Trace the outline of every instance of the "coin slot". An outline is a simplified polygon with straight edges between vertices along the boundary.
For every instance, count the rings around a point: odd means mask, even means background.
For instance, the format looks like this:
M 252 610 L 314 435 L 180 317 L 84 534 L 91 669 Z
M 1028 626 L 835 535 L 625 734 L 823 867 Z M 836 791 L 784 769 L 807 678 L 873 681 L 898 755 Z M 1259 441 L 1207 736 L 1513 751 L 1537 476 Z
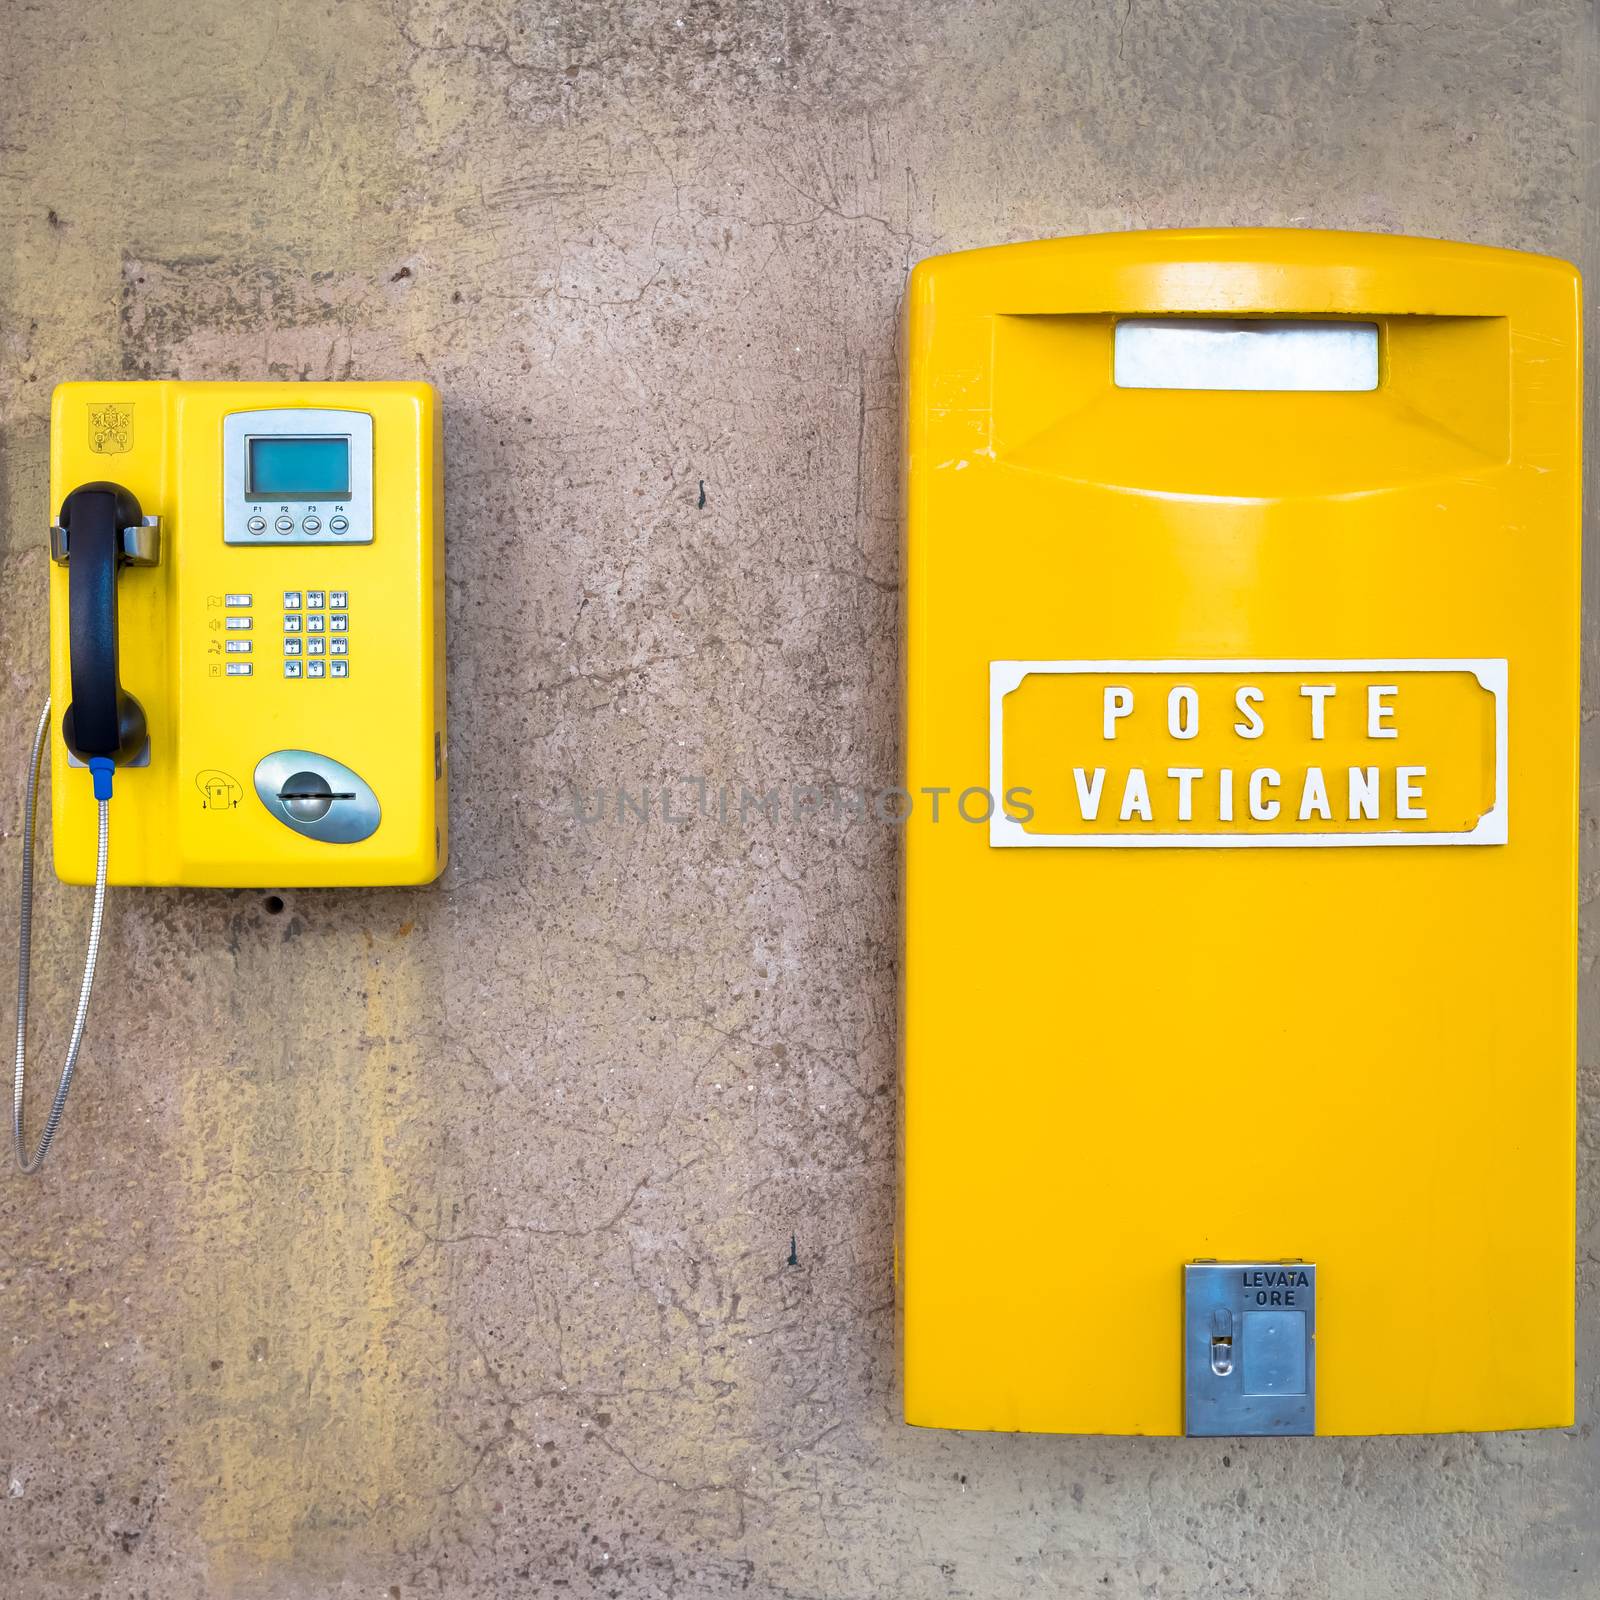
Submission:
M 292 775 L 278 792 L 278 798 L 289 815 L 302 822 L 316 822 L 326 816 L 335 800 L 347 800 L 355 798 L 354 791 L 335 791 L 322 775 L 307 770 Z
M 377 794 L 361 775 L 331 755 L 303 749 L 278 750 L 262 758 L 255 767 L 254 786 L 259 800 L 278 822 L 320 845 L 352 845 L 371 836 L 379 827 L 382 813 Z M 289 662 L 285 667 L 299 667 L 299 662 Z

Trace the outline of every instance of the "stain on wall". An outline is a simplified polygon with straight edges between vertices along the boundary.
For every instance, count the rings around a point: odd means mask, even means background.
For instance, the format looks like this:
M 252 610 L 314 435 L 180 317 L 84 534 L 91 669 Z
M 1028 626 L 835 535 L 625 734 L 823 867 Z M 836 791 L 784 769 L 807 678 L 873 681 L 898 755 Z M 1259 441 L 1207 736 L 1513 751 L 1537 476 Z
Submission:
M 798 792 L 893 783 L 897 750 L 897 303 L 908 264 L 937 250 L 1098 229 L 1207 223 L 1324 224 L 1462 237 L 1596 261 L 1596 56 L 1592 7 L 1493 0 L 1148 0 L 629 5 L 484 0 L 276 0 L 251 8 L 60 4 L 12 15 L 0 89 L 0 744 L 0 905 L 15 905 L 24 746 L 44 692 L 48 388 L 61 377 L 429 377 L 446 407 L 453 855 L 430 891 L 114 894 L 106 970 L 63 1137 L 41 1181 L 0 1183 L 0 1593 L 26 1600 L 467 1596 L 1333 1596 L 1590 1596 L 1600 1507 L 1595 1294 L 1596 655 L 1592 560 L 1586 658 L 1580 1426 L 1570 1432 L 1439 1439 L 1220 1442 L 985 1437 L 908 1431 L 896 1421 L 892 1290 L 896 843 L 892 827 Z M 35 952 L 41 1063 L 58 1047 L 80 959 L 86 897 L 50 886 Z

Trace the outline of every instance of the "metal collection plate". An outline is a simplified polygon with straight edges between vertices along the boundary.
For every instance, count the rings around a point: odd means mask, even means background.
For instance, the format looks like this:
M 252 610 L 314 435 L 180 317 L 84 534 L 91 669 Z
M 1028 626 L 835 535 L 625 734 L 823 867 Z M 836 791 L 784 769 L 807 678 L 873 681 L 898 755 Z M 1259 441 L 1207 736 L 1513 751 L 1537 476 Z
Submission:
M 1204 1262 L 1185 1265 L 1184 1327 L 1185 1431 L 1189 1436 L 1308 1435 L 1315 1433 L 1315 1264 L 1287 1259 L 1279 1262 Z

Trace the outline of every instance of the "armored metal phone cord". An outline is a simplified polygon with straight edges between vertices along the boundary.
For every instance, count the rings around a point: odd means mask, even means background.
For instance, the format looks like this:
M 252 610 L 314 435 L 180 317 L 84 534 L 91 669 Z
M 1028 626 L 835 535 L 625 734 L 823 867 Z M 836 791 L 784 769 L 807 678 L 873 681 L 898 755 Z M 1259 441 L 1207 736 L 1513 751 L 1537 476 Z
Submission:
M 16 1046 L 12 1119 L 14 1150 L 19 1168 L 25 1175 L 37 1172 L 46 1157 L 58 1127 L 71 1084 L 87 1020 L 102 927 L 108 864 L 110 761 L 92 761 L 98 810 L 98 835 L 94 897 L 84 970 L 74 1019 L 60 1080 L 40 1138 L 31 1158 L 27 1154 L 23 1118 L 31 933 L 33 853 L 39 773 L 50 724 L 50 702 L 47 698 L 36 732 L 28 772 L 22 854 L 19 929 L 19 961 Z

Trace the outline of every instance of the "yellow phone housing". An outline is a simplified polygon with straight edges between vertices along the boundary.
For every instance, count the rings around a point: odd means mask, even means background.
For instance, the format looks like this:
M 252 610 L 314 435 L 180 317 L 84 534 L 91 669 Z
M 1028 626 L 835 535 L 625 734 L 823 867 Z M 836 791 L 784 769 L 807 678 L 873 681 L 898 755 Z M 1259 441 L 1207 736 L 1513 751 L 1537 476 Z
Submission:
M 1204 1261 L 1315 1265 L 1315 1433 L 1349 1435 L 1568 1426 L 1573 1421 L 1577 739 L 1579 723 L 1580 277 L 1564 261 L 1446 242 L 1310 231 L 1139 232 L 1014 245 L 925 260 L 912 273 L 907 302 L 905 781 L 913 800 L 905 844 L 902 1185 L 898 1263 L 906 1421 L 962 1429 L 1169 1435 L 1185 1432 L 1185 1267 Z M 1376 386 L 1352 391 L 1272 392 L 1119 384 L 1117 324 L 1129 319 L 1305 319 L 1377 326 Z
M 50 513 L 80 484 L 112 480 L 132 491 L 145 515 L 160 517 L 160 555 L 154 567 L 123 567 L 118 578 L 120 681 L 145 710 L 149 733 L 148 762 L 115 770 L 108 876 L 112 884 L 232 887 L 393 885 L 431 882 L 444 867 L 447 847 L 442 445 L 435 391 L 422 382 L 150 382 L 64 383 L 53 393 Z M 225 541 L 225 503 L 239 492 L 241 414 L 339 413 L 371 445 L 369 497 L 361 514 L 343 500 L 251 504 L 265 526 L 245 543 Z M 259 762 L 278 751 L 311 752 L 349 769 L 368 785 L 382 813 L 374 832 L 354 842 L 335 842 L 291 828 L 269 809 L 254 780 Z M 69 700 L 68 564 L 51 567 L 52 810 L 55 870 L 68 883 L 94 882 L 97 812 L 88 771 L 70 761 L 59 730 Z M 330 525 L 354 519 L 371 542 L 347 543 Z M 312 513 L 321 525 L 310 535 L 300 530 Z M 315 637 L 324 652 L 304 654 Z

